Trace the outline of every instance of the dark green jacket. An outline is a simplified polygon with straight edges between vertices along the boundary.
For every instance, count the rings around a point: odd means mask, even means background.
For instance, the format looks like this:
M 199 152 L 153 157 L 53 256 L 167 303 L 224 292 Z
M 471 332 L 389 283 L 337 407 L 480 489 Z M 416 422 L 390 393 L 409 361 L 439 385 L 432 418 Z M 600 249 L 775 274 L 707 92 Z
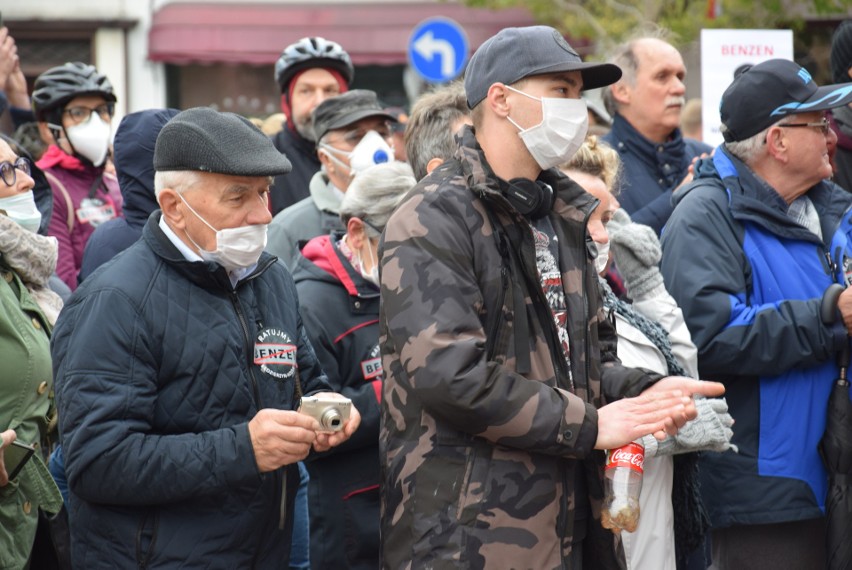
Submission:
M 0 253 L 0 432 L 10 429 L 15 429 L 19 441 L 30 444 L 43 442 L 47 434 L 49 417 L 54 416 L 53 395 L 53 383 L 49 345 L 50 325 L 16 273 L 5 264 Z M 23 568 L 29 557 L 35 535 L 39 508 L 54 513 L 60 510 L 62 499 L 39 453 L 36 453 L 16 478 L 0 489 L 0 569 Z

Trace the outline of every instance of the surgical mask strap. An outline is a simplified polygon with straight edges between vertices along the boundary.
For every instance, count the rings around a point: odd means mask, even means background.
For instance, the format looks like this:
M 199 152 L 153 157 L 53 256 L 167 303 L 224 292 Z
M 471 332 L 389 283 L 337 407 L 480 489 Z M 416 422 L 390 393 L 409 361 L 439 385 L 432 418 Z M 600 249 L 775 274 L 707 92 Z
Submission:
M 508 85 L 506 85 L 506 88 L 516 93 L 520 94 L 529 98 L 538 101 L 541 105 L 542 101 L 541 97 L 536 97 L 519 90 Z M 533 128 L 540 126 L 542 123 L 533 126 L 526 129 L 519 126 L 511 117 L 507 115 L 507 120 L 520 131 L 521 134 Z
M 177 194 L 181 200 L 194 215 L 208 227 L 215 232 L 219 231 L 210 224 L 201 216 L 197 213 L 194 209 L 183 197 L 181 192 L 177 192 Z

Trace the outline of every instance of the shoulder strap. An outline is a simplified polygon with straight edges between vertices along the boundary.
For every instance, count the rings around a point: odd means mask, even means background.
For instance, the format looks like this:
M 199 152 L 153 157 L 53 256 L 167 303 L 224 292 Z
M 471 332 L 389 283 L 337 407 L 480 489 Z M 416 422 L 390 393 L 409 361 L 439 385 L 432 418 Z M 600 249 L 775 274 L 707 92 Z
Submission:
M 67 207 L 67 218 L 66 222 L 69 234 L 73 231 L 75 212 L 70 195 L 64 185 L 60 181 L 59 179 L 49 172 L 45 170 L 44 173 L 53 188 L 59 190 L 63 197 Z

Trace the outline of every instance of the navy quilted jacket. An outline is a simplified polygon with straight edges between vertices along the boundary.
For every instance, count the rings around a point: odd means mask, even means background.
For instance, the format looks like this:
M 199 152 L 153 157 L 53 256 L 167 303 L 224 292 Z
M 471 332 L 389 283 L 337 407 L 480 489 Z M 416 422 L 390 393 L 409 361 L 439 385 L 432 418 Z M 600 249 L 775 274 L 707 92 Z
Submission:
M 87 280 L 70 299 L 57 322 L 52 346 L 62 438 L 71 493 L 69 514 L 72 533 L 72 556 L 75 568 L 287 568 L 293 499 L 299 480 L 296 467 L 259 474 L 246 424 L 260 408 L 294 409 L 297 401 L 297 380 L 306 394 L 329 388 L 301 324 L 294 283 L 285 268 L 267 253 L 261 257 L 257 270 L 232 288 L 224 269 L 216 264 L 186 261 L 158 227 L 159 210 L 150 217 L 140 240 Z

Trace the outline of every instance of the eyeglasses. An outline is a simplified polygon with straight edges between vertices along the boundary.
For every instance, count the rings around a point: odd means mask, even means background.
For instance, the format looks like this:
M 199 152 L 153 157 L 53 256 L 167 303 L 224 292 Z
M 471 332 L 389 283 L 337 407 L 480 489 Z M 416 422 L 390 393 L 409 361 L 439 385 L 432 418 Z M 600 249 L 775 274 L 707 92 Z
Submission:
M 387 141 L 391 140 L 392 134 L 392 130 L 390 122 L 386 122 L 372 129 L 356 129 L 343 133 L 338 142 L 342 141 L 343 142 L 354 147 L 359 143 L 368 132 L 373 131 L 377 132 L 381 137 Z
M 11 187 L 15 185 L 17 178 L 17 170 L 21 171 L 27 175 L 31 175 L 31 164 L 30 160 L 24 157 L 19 157 L 14 163 L 7 161 L 0 162 L 0 177 L 7 186 Z
M 104 122 L 109 122 L 114 114 L 114 103 L 106 103 L 93 108 L 81 106 L 77 106 L 66 108 L 63 112 L 63 114 L 68 115 L 74 124 L 79 124 L 88 121 L 93 111 L 96 112 Z
M 830 124 L 827 118 L 823 118 L 820 122 L 798 123 L 784 123 L 777 125 L 780 127 L 789 127 L 793 128 L 797 127 L 801 127 L 818 128 L 824 136 L 828 134 L 830 130 Z

